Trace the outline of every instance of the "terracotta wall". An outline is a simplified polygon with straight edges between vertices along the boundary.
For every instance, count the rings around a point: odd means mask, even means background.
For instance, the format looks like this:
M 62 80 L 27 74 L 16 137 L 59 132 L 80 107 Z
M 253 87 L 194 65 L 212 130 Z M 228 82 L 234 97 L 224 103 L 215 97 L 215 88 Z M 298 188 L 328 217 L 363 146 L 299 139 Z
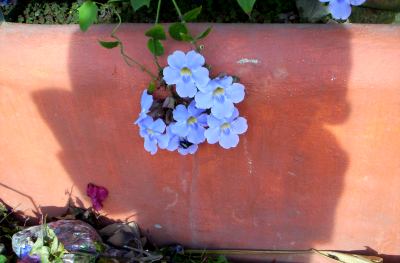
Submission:
M 301 249 L 310 247 L 349 250 L 363 250 L 366 245 L 384 254 L 400 255 L 400 28 L 395 26 L 259 25 L 214 25 L 214 30 L 206 41 L 204 54 L 216 73 L 225 72 L 239 76 L 246 87 L 247 97 L 238 107 L 248 120 L 250 128 L 236 149 L 224 150 L 215 145 L 202 145 L 197 155 L 183 157 L 175 153 L 161 152 L 153 156 L 144 151 L 137 127 L 132 124 L 138 113 L 140 94 L 150 80 L 145 74 L 124 64 L 117 50 L 106 50 L 97 45 L 97 39 L 104 39 L 111 30 L 110 26 L 96 26 L 83 35 L 76 26 L 5 25 L 0 26 L 0 197 L 9 204 L 31 214 L 40 210 L 52 214 L 59 213 L 66 204 L 69 191 L 86 205 L 85 188 L 89 181 L 109 188 L 110 195 L 103 212 L 115 218 L 136 220 L 157 242 L 178 242 L 198 247 Z M 148 25 L 124 25 L 119 34 L 126 44 L 128 53 L 153 67 L 143 34 Z M 168 40 L 166 54 L 178 49 L 189 50 L 187 45 Z M 192 25 L 193 30 L 199 32 L 205 25 Z M 255 60 L 259 63 L 238 63 L 244 59 Z

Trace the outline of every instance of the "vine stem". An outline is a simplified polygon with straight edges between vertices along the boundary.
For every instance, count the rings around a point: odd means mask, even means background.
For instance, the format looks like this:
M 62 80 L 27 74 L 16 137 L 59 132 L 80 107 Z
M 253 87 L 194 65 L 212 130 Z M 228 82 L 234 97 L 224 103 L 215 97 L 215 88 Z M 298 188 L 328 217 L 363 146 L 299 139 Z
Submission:
M 142 64 L 137 61 L 129 56 L 125 53 L 125 49 L 123 44 L 119 37 L 116 36 L 116 33 L 121 25 L 122 21 L 121 16 L 117 13 L 119 12 L 113 12 L 117 15 L 118 19 L 118 23 L 114 28 L 111 33 L 111 37 L 118 41 L 119 42 L 120 52 L 120 53 L 124 60 L 127 65 L 132 67 L 132 66 L 136 65 L 137 66 L 143 71 L 147 73 L 153 80 L 157 80 L 157 76 L 155 75 L 148 69 Z
M 172 0 L 172 1 L 180 19 L 182 24 L 186 24 L 186 21 L 185 21 L 183 16 L 175 0 Z M 194 46 L 194 47 L 197 52 L 200 53 L 201 49 L 199 45 L 198 45 L 196 40 L 195 39 L 189 42 Z
M 173 3 L 178 14 L 179 18 L 182 22 L 184 24 L 186 23 L 180 10 L 175 0 L 172 0 Z
M 158 0 L 157 11 L 155 23 L 155 25 L 158 24 L 159 16 L 160 11 L 161 3 L 162 0 Z M 159 73 L 162 71 L 162 68 L 159 63 L 157 56 L 154 54 L 153 53 L 154 61 L 158 69 Z M 156 45 L 154 40 L 153 43 L 153 49 L 156 50 Z
M 158 24 L 159 19 L 159 15 L 160 11 L 161 3 L 162 0 L 160 0 L 158 1 L 157 12 L 156 17 L 155 24 Z

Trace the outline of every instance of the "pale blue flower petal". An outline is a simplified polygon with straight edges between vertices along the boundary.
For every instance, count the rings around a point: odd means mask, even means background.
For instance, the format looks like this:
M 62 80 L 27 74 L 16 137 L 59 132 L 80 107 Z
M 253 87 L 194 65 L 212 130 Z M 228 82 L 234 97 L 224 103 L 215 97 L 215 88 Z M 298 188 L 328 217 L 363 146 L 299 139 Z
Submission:
M 165 130 L 166 126 L 163 120 L 161 119 L 156 119 L 158 120 L 154 121 L 152 125 L 150 125 L 150 128 L 155 131 L 161 133 L 163 133 Z
M 213 101 L 213 96 L 211 92 L 207 93 L 197 92 L 197 93 L 195 96 L 196 107 L 202 109 L 207 109 L 211 108 L 214 102 Z
M 345 20 L 350 16 L 351 12 L 351 8 L 350 4 L 346 1 L 340 0 L 331 0 L 329 4 L 328 9 L 332 15 L 335 19 L 340 19 Z
M 208 115 L 207 118 L 207 123 L 210 128 L 213 128 L 218 127 L 218 128 L 222 125 L 223 121 L 211 115 Z
M 350 4 L 356 6 L 364 4 L 366 0 L 350 0 Z
M 168 56 L 167 60 L 169 65 L 174 68 L 179 70 L 186 65 L 186 56 L 184 52 L 180 51 L 175 51 L 174 53 Z
M 180 97 L 184 98 L 188 97 L 191 98 L 195 96 L 197 92 L 197 89 L 194 82 L 191 81 L 187 82 L 179 81 L 181 82 L 176 83 L 176 91 Z
M 188 112 L 190 116 L 197 117 L 202 113 L 204 112 L 204 109 L 200 109 L 195 107 L 196 102 L 195 101 L 194 99 L 189 105 L 188 108 Z
M 188 136 L 187 135 L 189 131 L 188 127 L 186 123 L 187 122 L 176 122 L 178 123 L 171 124 L 171 129 L 172 133 L 173 133 L 182 137 Z
M 220 118 L 227 118 L 231 116 L 234 110 L 234 106 L 232 102 L 231 101 L 226 99 L 221 102 L 217 100 L 214 99 L 214 104 L 212 108 L 211 107 L 211 112 L 215 117 Z
M 166 149 L 170 151 L 174 151 L 178 149 L 180 141 L 178 136 L 173 136 L 170 140 Z
M 222 86 L 228 87 L 228 86 L 232 85 L 233 79 L 231 76 L 226 76 L 224 77 L 219 80 Z
M 166 129 L 166 134 L 162 135 L 163 136 L 167 137 L 169 140 L 166 149 L 170 151 L 174 151 L 179 147 L 179 143 L 180 141 L 179 136 L 175 135 L 171 130 L 171 125 L 168 125 Z M 163 144 L 162 146 L 164 146 Z
M 180 104 L 181 105 L 176 106 L 176 107 L 173 111 L 173 116 L 174 120 L 179 121 L 186 122 L 186 120 L 190 117 L 187 108 L 185 106 Z
M 198 149 L 198 145 L 196 144 L 194 144 L 192 145 L 187 148 L 180 147 L 179 146 L 178 151 L 181 155 L 194 154 Z
M 238 134 L 242 134 L 246 132 L 248 128 L 247 121 L 245 118 L 241 117 L 239 117 L 231 123 L 231 128 L 234 133 Z
M 144 110 L 148 111 L 152 105 L 153 101 L 153 96 L 147 93 L 147 90 L 144 90 L 141 97 L 141 105 L 142 111 Z
M 150 126 L 153 122 L 153 119 L 149 116 L 146 117 L 146 118 L 142 120 L 139 124 L 139 127 L 142 128 Z
M 204 57 L 202 55 L 195 51 L 189 51 L 186 55 L 187 66 L 190 68 L 195 69 L 204 65 L 205 61 Z
M 148 117 L 148 116 L 147 114 L 142 112 L 142 113 L 139 114 L 139 116 L 134 123 L 134 124 L 138 124 L 144 120 L 144 119 Z
M 177 69 L 170 67 L 165 67 L 163 70 L 163 78 L 169 86 L 170 85 L 175 84 L 179 81 L 181 77 L 179 69 Z
M 230 123 L 239 116 L 239 112 L 237 108 L 235 107 L 232 114 L 228 119 L 229 124 Z
M 230 132 L 231 133 L 226 133 L 222 132 L 221 135 L 219 142 L 220 146 L 226 149 L 232 148 L 237 146 L 239 142 L 239 137 L 237 134 Z
M 196 83 L 199 87 L 205 87 L 208 83 L 210 80 L 209 75 L 209 71 L 208 69 L 204 67 L 201 67 L 195 70 L 192 70 L 192 77 Z
M 219 125 L 218 127 L 208 128 L 205 132 L 204 134 L 206 138 L 208 143 L 210 144 L 214 144 L 219 141 L 220 136 L 221 132 L 220 127 L 219 129 Z
M 170 138 L 171 140 L 170 135 L 171 134 L 166 133 L 166 134 L 159 135 L 157 138 L 158 142 L 158 145 L 160 149 L 165 149 L 169 146 Z
M 145 137 L 144 140 L 144 148 L 153 155 L 157 152 L 157 141 L 154 139 L 150 139 L 149 137 Z
M 190 129 L 188 134 L 187 136 L 187 140 L 192 143 L 197 144 L 201 143 L 205 141 L 205 135 L 204 137 L 205 128 L 200 126 L 198 126 L 194 129 Z
M 203 126 L 207 126 L 207 116 L 208 116 L 210 115 L 203 113 L 205 114 L 202 114 L 197 117 L 197 121 L 199 124 L 199 125 Z
M 245 94 L 243 85 L 239 83 L 235 83 L 230 86 L 229 86 L 225 89 L 227 97 L 234 103 L 238 103 L 242 101 L 243 101 Z

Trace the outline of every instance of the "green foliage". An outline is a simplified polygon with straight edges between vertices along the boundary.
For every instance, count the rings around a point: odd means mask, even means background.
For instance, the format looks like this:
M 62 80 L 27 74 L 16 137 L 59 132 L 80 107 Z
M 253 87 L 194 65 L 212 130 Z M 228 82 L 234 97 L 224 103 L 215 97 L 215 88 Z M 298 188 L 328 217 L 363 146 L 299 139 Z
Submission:
M 188 22 L 196 20 L 199 15 L 200 15 L 202 8 L 202 6 L 195 8 L 185 13 L 183 16 L 184 21 Z
M 121 43 L 118 41 L 108 41 L 110 42 L 104 41 L 99 41 L 99 44 L 103 47 L 109 49 L 111 49 L 116 47 Z
M 156 88 L 154 80 L 153 82 L 152 80 L 149 84 L 148 89 L 147 90 L 149 94 L 152 94 L 155 90 Z
M 181 23 L 182 22 L 178 22 L 173 24 L 169 27 L 169 33 L 172 38 L 179 41 L 183 41 L 183 37 L 181 36 L 184 36 L 188 34 L 188 30 L 185 24 Z
M 246 14 L 250 16 L 251 13 L 253 9 L 254 5 L 256 1 L 257 0 L 237 0 L 238 3 L 242 9 Z
M 0 263 L 6 263 L 7 261 L 7 257 L 3 255 L 0 254 Z
M 213 27 L 208 27 L 208 28 L 197 36 L 196 35 L 196 40 L 199 40 L 204 38 L 211 32 L 212 28 Z
M 142 7 L 145 6 L 149 7 L 150 3 L 150 0 L 130 0 L 131 5 L 135 12 Z
M 329 12 L 327 7 L 328 6 L 323 3 L 317 0 L 296 0 L 296 4 L 299 12 L 299 14 L 302 19 L 302 21 L 315 23 L 320 21 L 329 14 Z
M 157 39 L 150 38 L 148 41 L 147 45 L 150 52 L 156 56 L 160 56 L 164 54 L 164 50 L 163 46 L 159 40 Z
M 40 257 L 42 263 L 46 263 L 50 262 L 59 263 L 63 262 L 62 258 L 67 251 L 65 249 L 62 243 L 60 243 L 58 239 L 53 230 L 48 227 L 47 224 L 43 224 L 41 233 L 35 242 L 30 253 L 32 255 L 36 255 Z
M 86 0 L 78 9 L 79 13 L 79 24 L 82 31 L 87 31 L 88 28 L 97 20 L 98 8 L 96 4 L 90 0 Z
M 166 35 L 163 26 L 159 24 L 157 24 L 145 32 L 145 35 L 149 37 L 151 37 L 155 39 L 161 40 L 165 40 L 166 39 Z

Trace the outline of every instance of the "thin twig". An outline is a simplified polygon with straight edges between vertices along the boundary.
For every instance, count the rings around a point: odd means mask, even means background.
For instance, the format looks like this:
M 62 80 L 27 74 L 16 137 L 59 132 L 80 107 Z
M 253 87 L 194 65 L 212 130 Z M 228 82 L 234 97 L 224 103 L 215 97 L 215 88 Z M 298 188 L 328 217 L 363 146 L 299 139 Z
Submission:
M 118 41 L 119 42 L 120 52 L 121 55 L 128 66 L 132 66 L 136 65 L 137 66 L 143 71 L 150 75 L 153 80 L 157 80 L 157 76 L 155 75 L 143 65 L 137 61 L 126 54 L 125 51 L 124 46 L 122 42 L 119 37 L 116 36 L 116 33 L 120 26 L 122 22 L 121 16 L 117 13 L 119 12 L 115 12 L 118 18 L 118 23 L 114 28 L 111 33 L 111 37 Z

